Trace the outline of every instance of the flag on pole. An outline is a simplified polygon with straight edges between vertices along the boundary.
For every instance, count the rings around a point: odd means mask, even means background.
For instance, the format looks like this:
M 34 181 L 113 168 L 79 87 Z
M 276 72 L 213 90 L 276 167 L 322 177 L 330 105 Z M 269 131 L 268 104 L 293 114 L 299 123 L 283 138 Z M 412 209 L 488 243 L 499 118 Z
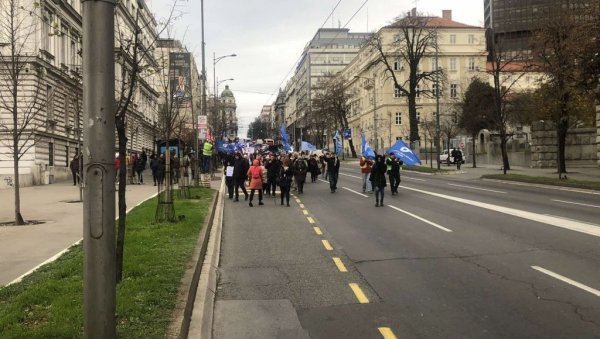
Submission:
M 335 148 L 336 154 L 338 157 L 342 155 L 343 151 L 343 147 L 341 138 L 339 132 L 340 131 L 336 131 L 334 138 L 335 140 Z
M 280 127 L 280 132 L 284 148 L 285 151 L 287 152 L 291 152 L 292 150 L 292 148 L 289 143 L 289 137 L 287 133 L 283 124 Z
M 387 151 L 388 154 L 393 153 L 396 157 L 404 162 L 408 166 L 413 166 L 417 164 L 421 164 L 421 162 L 417 155 L 401 140 L 398 140 L 394 145 L 390 147 Z
M 310 151 L 308 152 L 316 151 L 316 146 L 315 146 L 308 142 L 304 141 L 302 141 L 300 151 Z
M 375 153 L 368 143 L 367 142 L 364 133 L 361 134 L 362 142 L 361 153 L 366 159 L 370 159 L 371 160 L 375 159 Z

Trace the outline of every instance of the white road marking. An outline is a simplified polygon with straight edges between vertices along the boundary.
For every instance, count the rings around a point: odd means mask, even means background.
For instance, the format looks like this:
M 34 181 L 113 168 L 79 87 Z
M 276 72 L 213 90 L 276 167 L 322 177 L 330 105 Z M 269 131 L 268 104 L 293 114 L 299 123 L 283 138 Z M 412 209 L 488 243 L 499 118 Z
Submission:
M 600 291 L 578 282 L 561 275 L 548 270 L 538 266 L 531 266 L 533 269 L 543 273 L 574 286 L 584 290 L 597 296 L 600 297 Z
M 403 186 L 402 188 L 429 195 L 457 202 L 482 208 L 526 219 L 566 229 L 600 237 L 600 227 L 588 224 L 580 221 L 568 220 L 547 215 L 520 210 L 476 201 L 467 199 L 459 198 L 447 195 L 407 187 Z
M 497 193 L 505 194 L 508 192 L 494 190 L 481 188 L 472 186 L 462 185 L 448 183 L 448 185 L 458 187 L 468 188 L 471 189 L 485 191 Z
M 403 179 L 407 179 L 419 181 L 427 181 L 424 179 L 416 178 L 404 176 L 400 177 Z
M 363 178 L 358 176 L 346 174 L 344 173 L 340 173 L 340 175 L 342 175 L 354 178 L 361 179 Z
M 346 187 L 341 187 L 344 189 L 356 194 L 361 196 L 364 197 L 369 197 L 369 196 L 356 191 L 348 188 Z
M 594 205 L 581 203 L 566 201 L 562 200 L 552 199 L 552 201 L 564 203 L 569 204 L 579 205 L 583 206 L 596 208 L 600 208 L 600 205 Z
M 321 181 L 325 183 L 329 183 L 329 181 L 321 180 L 323 179 L 319 179 L 317 180 Z
M 392 205 L 388 205 L 388 207 L 392 208 L 398 211 L 408 215 L 414 218 L 424 222 L 430 225 L 442 230 L 446 232 L 453 232 L 453 231 L 440 225 L 423 218 L 407 211 L 401 209 Z
M 600 195 L 600 192 L 595 190 L 581 189 L 565 187 L 548 185 L 528 183 L 511 181 L 504 180 L 488 179 L 481 179 L 485 181 L 497 182 L 505 184 L 521 186 L 535 187 L 547 189 L 566 191 L 580 193 L 596 195 Z

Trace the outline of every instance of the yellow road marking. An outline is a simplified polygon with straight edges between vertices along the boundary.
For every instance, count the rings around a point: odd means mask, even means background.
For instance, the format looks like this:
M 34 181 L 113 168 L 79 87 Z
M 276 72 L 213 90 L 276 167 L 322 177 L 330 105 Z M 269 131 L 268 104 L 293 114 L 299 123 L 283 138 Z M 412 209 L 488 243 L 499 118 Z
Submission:
M 341 260 L 341 259 L 337 257 L 333 257 L 333 260 L 338 268 L 340 272 L 348 272 L 345 266 Z
M 312 224 L 316 223 L 315 222 L 313 218 L 311 217 L 307 217 L 308 222 Z
M 314 230 L 317 235 L 321 235 L 323 234 L 320 228 L 318 227 L 314 227 Z
M 350 288 L 351 288 L 359 302 L 360 303 L 362 304 L 369 303 L 369 300 L 358 285 L 359 284 L 353 283 L 349 283 Z
M 333 250 L 333 248 L 330 243 L 326 240 L 322 240 L 322 242 L 326 250 L 331 251 Z
M 300 204 L 302 203 L 299 204 L 300 208 L 304 208 L 303 209 L 305 208 L 304 204 Z
M 390 328 L 386 327 L 379 327 L 378 329 L 384 339 L 397 339 L 397 338 L 394 334 Z
M 296 198 L 296 202 L 299 204 L 301 204 L 301 201 L 297 199 Z
M 308 215 L 308 211 L 307 210 L 303 210 L 304 215 Z

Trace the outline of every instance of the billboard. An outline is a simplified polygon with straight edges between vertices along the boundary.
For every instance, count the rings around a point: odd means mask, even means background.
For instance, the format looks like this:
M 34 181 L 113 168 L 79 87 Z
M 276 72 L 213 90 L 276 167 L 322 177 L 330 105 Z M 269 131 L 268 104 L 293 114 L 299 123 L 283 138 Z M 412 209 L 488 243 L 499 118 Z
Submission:
M 190 53 L 169 53 L 169 75 L 170 87 L 172 95 L 172 98 L 177 106 L 182 107 L 188 107 L 191 103 L 191 68 Z

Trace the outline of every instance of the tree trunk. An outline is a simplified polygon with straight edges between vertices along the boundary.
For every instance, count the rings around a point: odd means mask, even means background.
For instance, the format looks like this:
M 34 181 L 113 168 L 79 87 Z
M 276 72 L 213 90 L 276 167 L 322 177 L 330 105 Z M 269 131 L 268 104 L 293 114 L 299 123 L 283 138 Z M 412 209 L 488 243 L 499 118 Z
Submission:
M 561 119 L 557 125 L 557 170 L 559 179 L 563 179 L 565 174 L 567 173 L 566 168 L 565 151 L 567 131 L 568 131 L 568 121 L 565 119 Z
M 415 95 L 411 92 L 408 97 L 409 115 L 410 141 L 410 147 L 412 147 L 414 142 L 420 139 L 419 135 L 416 104 L 416 99 Z
M 502 131 L 501 134 L 501 149 L 503 164 L 503 172 L 506 176 L 508 170 L 510 170 L 510 168 L 507 151 L 507 141 L 506 132 Z
M 120 165 L 119 172 L 118 201 L 118 224 L 116 250 L 116 282 L 118 283 L 122 280 L 123 274 L 124 248 L 126 225 L 126 188 L 127 174 L 126 151 L 127 137 L 126 139 L 124 121 L 117 121 L 117 130 L 118 136 Z M 118 120 L 122 119 L 121 117 L 117 117 Z
M 12 53 L 12 87 L 13 105 L 12 109 L 13 127 L 13 159 L 14 181 L 15 225 L 24 225 L 25 223 L 21 214 L 20 197 L 19 159 L 19 144 L 18 121 L 18 76 L 16 72 L 14 49 L 14 45 L 13 44 Z
M 472 153 L 473 163 L 472 167 L 475 168 L 476 168 L 476 142 L 477 134 L 473 134 L 472 137 L 473 142 L 472 143 Z

